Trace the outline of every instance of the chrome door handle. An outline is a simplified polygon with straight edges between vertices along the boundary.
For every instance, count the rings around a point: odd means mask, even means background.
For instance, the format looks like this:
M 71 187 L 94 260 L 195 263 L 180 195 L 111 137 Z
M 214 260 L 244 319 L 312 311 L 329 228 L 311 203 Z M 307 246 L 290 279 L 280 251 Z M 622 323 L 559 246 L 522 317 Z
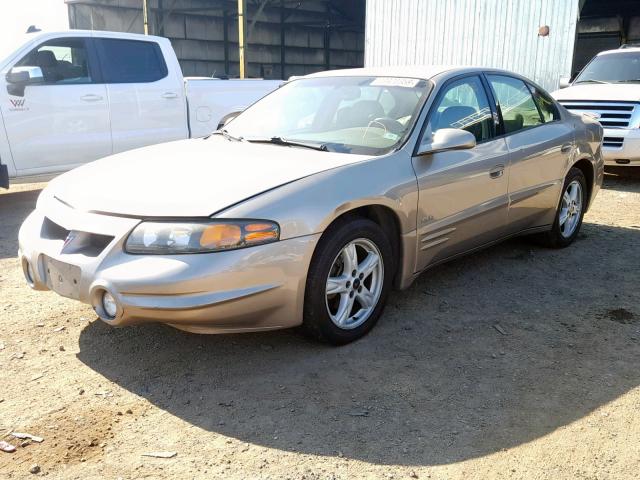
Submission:
M 562 145 L 561 149 L 561 153 L 567 154 L 571 152 L 573 148 L 573 145 L 569 143 L 567 144 Z
M 88 94 L 80 97 L 82 101 L 91 102 L 99 101 L 103 100 L 103 97 L 99 95 L 92 94 Z
M 174 99 L 178 97 L 178 96 L 176 93 L 172 92 L 167 92 L 162 95 L 162 98 L 169 99 Z
M 502 177 L 504 173 L 504 165 L 496 165 L 494 168 L 489 171 L 489 174 L 492 179 L 496 179 Z

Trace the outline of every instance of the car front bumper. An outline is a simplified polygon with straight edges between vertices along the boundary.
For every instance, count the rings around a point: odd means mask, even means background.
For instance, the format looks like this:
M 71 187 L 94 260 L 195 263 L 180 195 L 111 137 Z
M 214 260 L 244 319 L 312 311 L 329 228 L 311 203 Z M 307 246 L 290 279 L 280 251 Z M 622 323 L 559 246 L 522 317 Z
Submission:
M 47 206 L 46 214 L 37 209 L 23 223 L 19 236 L 19 253 L 27 281 L 35 290 L 53 290 L 62 295 L 92 305 L 99 317 L 110 325 L 121 326 L 151 322 L 165 323 L 180 329 L 198 333 L 223 333 L 268 330 L 295 326 L 301 323 L 306 277 L 311 257 L 320 234 L 305 236 L 254 247 L 224 252 L 182 255 L 133 255 L 125 252 L 123 246 L 128 234 L 141 220 L 77 211 L 53 199 Z M 103 292 L 109 292 L 117 301 L 117 314 L 109 318 L 102 305 Z M 64 245 L 67 231 L 80 232 L 79 248 Z M 102 242 L 91 242 L 91 235 L 98 236 Z
M 605 165 L 610 166 L 640 166 L 640 128 L 631 129 L 623 128 L 604 128 L 603 152 L 603 156 L 605 160 Z

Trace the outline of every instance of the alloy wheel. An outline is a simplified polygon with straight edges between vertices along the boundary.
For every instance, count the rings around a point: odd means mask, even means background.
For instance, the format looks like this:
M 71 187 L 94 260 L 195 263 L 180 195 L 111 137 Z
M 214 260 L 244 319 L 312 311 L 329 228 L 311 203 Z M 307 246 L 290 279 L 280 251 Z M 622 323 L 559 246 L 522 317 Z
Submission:
M 325 293 L 327 311 L 332 322 L 341 329 L 354 329 L 361 325 L 368 319 L 378 303 L 383 288 L 384 278 L 384 268 L 382 256 L 377 246 L 368 239 L 361 238 L 352 241 L 342 248 L 334 260 L 327 279 Z
M 559 217 L 559 223 L 560 231 L 563 237 L 568 238 L 573 235 L 580 220 L 583 206 L 583 197 L 582 186 L 578 180 L 573 180 L 566 188 L 562 198 Z

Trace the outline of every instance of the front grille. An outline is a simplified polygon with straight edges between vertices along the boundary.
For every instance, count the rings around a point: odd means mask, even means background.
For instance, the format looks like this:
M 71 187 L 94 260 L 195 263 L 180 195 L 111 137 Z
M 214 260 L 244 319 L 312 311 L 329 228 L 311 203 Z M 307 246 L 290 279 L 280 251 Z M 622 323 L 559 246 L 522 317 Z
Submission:
M 622 137 L 604 137 L 603 140 L 603 145 L 604 147 L 613 148 L 620 148 L 622 147 L 624 142 L 624 138 Z
M 89 257 L 97 257 L 115 237 L 88 232 L 76 231 L 70 231 L 59 225 L 47 217 L 45 217 L 41 229 L 41 236 L 46 239 L 55 240 L 60 240 L 64 242 L 61 253 L 79 253 Z
M 70 231 L 64 228 L 51 220 L 47 217 L 45 217 L 41 228 L 41 237 L 52 240 L 65 240 L 70 232 Z
M 559 101 L 563 106 L 573 113 L 577 114 L 586 113 L 593 113 L 599 115 L 598 120 L 603 127 L 618 128 L 629 128 L 633 119 L 640 115 L 640 103 L 634 102 L 611 102 L 589 101 Z

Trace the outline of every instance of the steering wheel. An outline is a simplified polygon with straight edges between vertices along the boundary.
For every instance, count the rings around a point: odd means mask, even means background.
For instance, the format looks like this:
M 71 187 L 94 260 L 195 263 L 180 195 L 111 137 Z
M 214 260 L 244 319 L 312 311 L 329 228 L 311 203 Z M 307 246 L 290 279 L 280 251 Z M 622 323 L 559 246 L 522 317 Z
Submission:
M 375 126 L 375 124 L 382 125 L 386 131 L 396 134 L 402 134 L 405 130 L 405 126 L 400 122 L 392 118 L 388 117 L 378 117 L 371 121 L 368 126 L 369 127 Z

